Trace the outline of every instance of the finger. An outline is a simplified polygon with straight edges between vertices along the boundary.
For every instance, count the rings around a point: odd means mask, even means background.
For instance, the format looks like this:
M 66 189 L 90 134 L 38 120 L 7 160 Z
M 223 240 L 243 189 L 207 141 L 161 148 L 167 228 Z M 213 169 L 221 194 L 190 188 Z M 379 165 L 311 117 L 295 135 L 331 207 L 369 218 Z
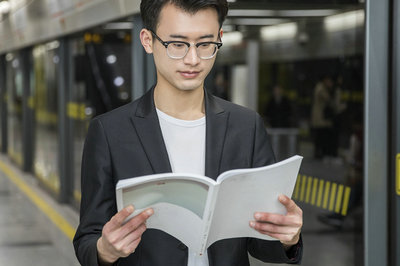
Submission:
M 115 247 L 116 250 L 124 257 L 130 254 L 135 250 L 137 245 L 132 245 L 133 241 L 134 242 L 138 244 L 140 241 L 142 235 L 145 231 L 147 227 L 143 224 L 141 224 L 136 230 L 127 235 L 120 241 L 119 241 Z
M 300 228 L 302 225 L 302 216 L 296 215 L 283 215 L 270 213 L 257 212 L 254 216 L 257 222 L 274 224 L 280 226 L 289 226 L 297 228 Z
M 129 234 L 134 231 L 140 226 L 145 223 L 148 218 L 154 213 L 153 209 L 149 208 L 151 209 L 147 209 L 142 212 L 134 217 L 121 227 L 121 234 L 124 236 Z
M 297 234 L 298 230 L 300 230 L 296 227 L 287 226 L 283 226 L 269 223 L 263 223 L 257 222 L 253 221 L 255 222 L 250 222 L 250 226 L 261 233 L 265 234 L 266 233 L 271 233 L 284 234 L 293 235 Z
M 270 232 L 265 232 L 266 235 L 270 235 L 269 236 L 281 241 L 281 242 L 286 244 L 287 245 L 292 245 L 297 243 L 298 242 L 297 238 L 292 236 L 293 235 L 282 234 Z
M 112 217 L 109 223 L 109 230 L 113 231 L 121 226 L 128 216 L 132 214 L 134 210 L 134 209 L 133 205 L 130 205 L 124 208 Z
M 283 215 L 278 214 L 261 212 L 257 212 L 254 216 L 255 220 L 258 222 L 270 223 L 282 225 L 287 225 L 287 221 L 285 221 L 285 216 Z
M 141 240 L 141 238 L 139 238 L 137 239 L 128 245 L 126 247 L 127 253 L 126 251 L 126 256 L 124 255 L 120 257 L 126 257 L 135 252 L 135 251 Z
M 294 201 L 285 195 L 280 195 L 278 198 L 280 202 L 284 205 L 288 213 L 298 213 L 299 208 Z

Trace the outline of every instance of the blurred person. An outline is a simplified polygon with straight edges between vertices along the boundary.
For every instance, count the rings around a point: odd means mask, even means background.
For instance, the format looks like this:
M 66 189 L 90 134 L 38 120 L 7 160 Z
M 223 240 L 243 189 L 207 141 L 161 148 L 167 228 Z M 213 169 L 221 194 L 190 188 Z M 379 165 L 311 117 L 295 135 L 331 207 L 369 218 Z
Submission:
M 281 195 L 278 199 L 287 209 L 287 215 L 257 212 L 248 225 L 261 233 L 274 237 L 277 241 L 268 241 L 251 238 L 238 238 L 221 240 L 210 246 L 204 256 L 195 257 L 179 240 L 159 230 L 146 229 L 146 221 L 155 211 L 148 208 L 125 223 L 125 219 L 135 210 L 132 204 L 117 213 L 115 187 L 118 180 L 144 175 L 169 172 L 189 172 L 208 176 L 214 179 L 221 173 L 230 169 L 257 167 L 274 163 L 275 159 L 261 117 L 255 112 L 210 95 L 204 88 L 204 81 L 215 61 L 215 56 L 221 46 L 222 31 L 221 27 L 228 10 L 226 0 L 142 0 L 141 13 L 145 27 L 140 33 L 141 42 L 146 52 L 153 55 L 157 74 L 157 83 L 140 99 L 93 119 L 90 124 L 84 148 L 82 164 L 82 195 L 79 227 L 74 238 L 75 250 L 81 265 L 146 265 L 150 266 L 171 265 L 175 266 L 198 265 L 249 265 L 248 254 L 265 262 L 284 263 L 299 263 L 302 255 L 302 245 L 300 233 L 303 221 L 301 209 L 288 197 Z
M 311 112 L 311 123 L 313 131 L 314 139 L 315 152 L 314 154 L 315 158 L 323 158 L 323 156 L 331 156 L 335 154 L 332 150 L 332 139 L 334 131 L 333 124 L 333 119 L 335 114 L 334 105 L 334 101 L 332 96 L 333 82 L 329 76 L 324 76 L 322 80 L 317 83 L 314 89 L 312 109 Z
M 343 77 L 339 75 L 336 80 L 332 94 L 333 101 L 332 106 L 332 117 L 333 125 L 332 140 L 330 143 L 330 150 L 329 154 L 333 157 L 331 161 L 341 163 L 341 158 L 338 157 L 338 149 L 340 145 L 339 140 L 340 136 L 340 132 L 343 132 L 343 122 L 344 118 L 343 116 L 347 107 L 346 103 L 342 101 L 343 91 Z
M 272 92 L 272 96 L 268 103 L 264 112 L 266 117 L 267 124 L 274 128 L 287 128 L 292 126 L 290 120 L 292 113 L 291 103 L 288 98 L 284 95 L 282 87 L 279 85 L 275 85 Z

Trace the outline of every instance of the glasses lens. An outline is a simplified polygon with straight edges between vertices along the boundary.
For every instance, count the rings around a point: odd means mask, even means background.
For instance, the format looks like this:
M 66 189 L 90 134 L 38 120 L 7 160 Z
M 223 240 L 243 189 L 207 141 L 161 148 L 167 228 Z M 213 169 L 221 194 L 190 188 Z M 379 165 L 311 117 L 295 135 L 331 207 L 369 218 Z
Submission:
M 188 52 L 189 48 L 187 44 L 182 42 L 170 42 L 167 47 L 167 52 L 168 56 L 174 59 L 180 59 L 186 56 L 187 52 Z M 199 44 L 196 49 L 197 53 L 197 55 L 202 59 L 209 59 L 213 57 L 216 53 L 218 49 L 217 45 L 213 43 L 208 43 L 207 42 Z
M 199 57 L 203 59 L 207 59 L 212 58 L 215 54 L 217 50 L 217 45 L 213 43 L 203 43 L 197 47 L 197 52 Z
M 178 42 L 170 42 L 167 48 L 167 52 L 170 57 L 175 58 L 182 58 L 186 55 L 188 48 L 186 44 Z

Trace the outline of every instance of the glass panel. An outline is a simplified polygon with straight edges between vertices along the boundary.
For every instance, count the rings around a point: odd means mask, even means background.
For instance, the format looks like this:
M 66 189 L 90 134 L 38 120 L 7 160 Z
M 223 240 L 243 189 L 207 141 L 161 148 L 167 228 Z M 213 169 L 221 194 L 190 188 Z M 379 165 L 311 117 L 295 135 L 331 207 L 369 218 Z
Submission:
M 34 47 L 33 52 L 33 69 L 34 73 L 32 99 L 35 112 L 34 146 L 35 148 L 33 166 L 35 174 L 44 184 L 54 192 L 58 194 L 60 187 L 59 158 L 59 141 L 57 105 L 58 107 L 57 76 L 57 71 L 59 60 L 58 53 L 59 41 L 52 42 Z
M 21 58 L 18 53 L 8 53 L 6 56 L 6 80 L 8 111 L 8 153 L 11 159 L 17 163 L 21 168 L 23 163 L 23 158 L 22 154 L 23 150 L 22 145 L 22 116 L 23 80 L 23 73 L 22 69 Z
M 302 263 L 307 266 L 328 265 L 363 265 L 363 235 L 362 231 L 363 215 L 362 197 L 363 177 L 363 113 L 364 37 L 364 5 L 358 1 L 302 1 L 300 5 L 295 1 L 242 1 L 238 0 L 231 4 L 231 11 L 225 25 L 222 40 L 224 44 L 217 57 L 212 90 L 218 95 L 257 110 L 264 118 L 277 159 L 281 160 L 295 154 L 305 156 L 302 165 L 293 198 L 302 209 L 304 218 L 303 237 L 306 252 Z M 254 69 L 258 72 L 256 83 L 252 79 Z M 252 259 L 252 265 L 264 265 L 264 264 Z M 255 105 L 251 103 L 252 95 L 258 100 Z
M 108 24 L 91 30 L 71 40 L 72 72 L 72 88 L 67 106 L 67 113 L 71 127 L 71 140 L 73 144 L 73 149 L 72 153 L 73 159 L 74 193 L 74 198 L 78 203 L 80 200 L 80 179 L 81 161 L 83 145 L 90 119 L 95 116 L 99 115 L 127 103 L 131 102 L 131 39 L 130 30 L 120 28 L 120 26 L 133 25 L 129 22 L 114 22 L 109 25 Z

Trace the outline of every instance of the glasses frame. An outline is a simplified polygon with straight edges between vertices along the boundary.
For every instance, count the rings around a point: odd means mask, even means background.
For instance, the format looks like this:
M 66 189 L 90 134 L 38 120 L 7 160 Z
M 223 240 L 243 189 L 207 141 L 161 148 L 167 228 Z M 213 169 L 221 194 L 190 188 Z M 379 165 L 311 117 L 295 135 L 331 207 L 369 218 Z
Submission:
M 217 52 L 221 47 L 224 44 L 221 42 L 208 41 L 206 42 L 199 42 L 195 44 L 192 44 L 188 42 L 182 41 L 163 41 L 154 31 L 150 30 L 150 31 L 156 38 L 167 50 L 167 55 L 172 59 L 181 59 L 185 57 L 190 49 L 191 46 L 195 46 L 196 48 L 196 53 L 198 57 L 205 60 L 213 58 L 217 53 Z M 177 43 L 186 45 L 187 47 L 186 53 L 183 56 L 179 57 L 175 57 L 171 56 L 168 52 L 168 45 L 172 43 Z M 208 57 L 200 57 L 198 53 L 197 48 L 204 44 L 212 44 L 216 45 L 217 48 L 212 56 Z

